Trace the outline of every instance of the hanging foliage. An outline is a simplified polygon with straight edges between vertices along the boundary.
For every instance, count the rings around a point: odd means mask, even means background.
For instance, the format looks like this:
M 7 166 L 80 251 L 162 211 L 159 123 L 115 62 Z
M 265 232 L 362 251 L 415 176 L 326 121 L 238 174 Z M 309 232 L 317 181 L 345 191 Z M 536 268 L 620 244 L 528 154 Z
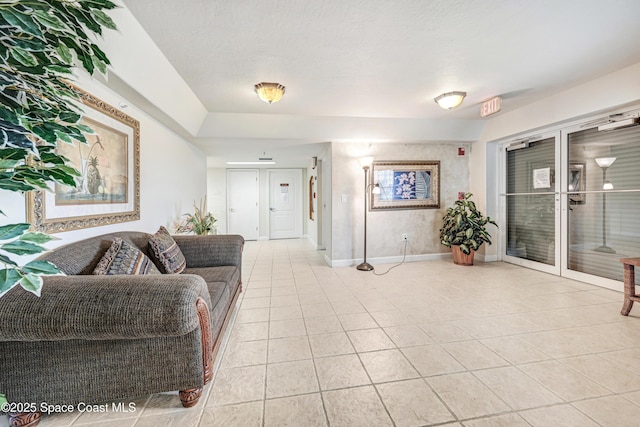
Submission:
M 70 143 L 77 141 L 86 144 L 85 133 L 93 133 L 90 128 L 80 123 L 82 111 L 78 106 L 79 93 L 68 82 L 74 79 L 73 72 L 78 62 L 90 75 L 97 71 L 105 73 L 110 62 L 106 55 L 91 39 L 101 35 L 103 28 L 116 29 L 114 22 L 104 11 L 118 7 L 108 0 L 29 0 L 21 1 L 1 0 L 0 5 L 0 190 L 19 192 L 48 189 L 53 182 L 74 186 L 79 172 L 66 164 L 67 159 L 55 152 L 57 142 Z M 23 266 L 11 259 L 12 255 L 31 255 L 46 251 L 42 244 L 52 239 L 46 234 L 28 232 L 30 225 L 22 223 L 0 226 L 0 263 L 5 265 L 0 271 L 0 297 L 17 284 L 39 296 L 42 285 L 42 276 L 59 273 L 56 267 L 45 261 L 33 261 Z

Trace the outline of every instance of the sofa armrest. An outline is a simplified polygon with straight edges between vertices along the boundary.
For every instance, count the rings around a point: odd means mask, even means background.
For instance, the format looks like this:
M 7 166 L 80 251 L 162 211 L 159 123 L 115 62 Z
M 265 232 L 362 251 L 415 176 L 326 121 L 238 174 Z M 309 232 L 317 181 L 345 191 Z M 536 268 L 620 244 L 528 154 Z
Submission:
M 192 331 L 199 325 L 196 302 L 201 297 L 210 308 L 211 304 L 206 284 L 200 276 L 186 275 L 175 275 L 102 276 L 94 275 L 58 276 L 45 277 L 40 298 L 16 286 L 0 299 L 0 341 L 50 341 L 80 339 L 98 340 L 146 338 L 164 336 L 180 336 Z
M 172 235 L 185 257 L 188 268 L 197 268 L 221 266 L 235 266 L 241 269 L 242 259 L 242 253 L 244 242 L 244 238 L 239 235 L 207 235 L 203 236 L 189 235 Z

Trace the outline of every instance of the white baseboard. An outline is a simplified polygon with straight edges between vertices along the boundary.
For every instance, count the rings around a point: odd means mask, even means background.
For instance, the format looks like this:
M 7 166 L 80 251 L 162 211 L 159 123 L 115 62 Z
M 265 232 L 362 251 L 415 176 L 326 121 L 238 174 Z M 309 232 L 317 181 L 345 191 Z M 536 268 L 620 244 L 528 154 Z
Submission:
M 332 264 L 332 260 L 328 257 L 326 253 L 325 252 L 324 259 L 325 263 L 329 266 L 333 268 L 334 266 Z
M 485 255 L 476 253 L 475 256 L 476 257 L 477 257 L 479 261 L 484 262 L 496 262 L 500 259 L 498 259 L 498 255 Z
M 326 249 L 321 245 L 320 245 L 315 241 L 308 236 L 309 235 L 305 235 L 302 237 L 309 241 L 312 246 L 317 250 L 321 250 Z
M 269 237 L 267 236 L 259 236 L 258 240 L 261 241 L 268 241 L 269 239 Z
M 450 259 L 452 258 L 451 252 L 445 253 L 430 254 L 408 255 L 405 258 L 405 262 L 413 262 Z M 325 255 L 325 262 L 332 267 L 347 267 L 357 265 L 363 261 L 363 259 L 354 259 L 332 260 Z M 383 264 L 400 263 L 404 257 L 401 256 L 394 256 L 390 257 L 379 257 L 366 259 L 371 265 L 379 264 Z

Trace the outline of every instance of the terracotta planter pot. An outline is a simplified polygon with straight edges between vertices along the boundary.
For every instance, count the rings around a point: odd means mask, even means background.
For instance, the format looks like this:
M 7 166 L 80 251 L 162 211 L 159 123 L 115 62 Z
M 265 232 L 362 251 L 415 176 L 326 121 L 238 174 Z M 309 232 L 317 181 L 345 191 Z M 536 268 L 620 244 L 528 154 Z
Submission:
M 469 255 L 465 254 L 460 248 L 461 247 L 452 245 L 451 247 L 453 256 L 453 260 L 455 264 L 460 265 L 469 266 L 473 265 L 475 251 L 472 249 Z

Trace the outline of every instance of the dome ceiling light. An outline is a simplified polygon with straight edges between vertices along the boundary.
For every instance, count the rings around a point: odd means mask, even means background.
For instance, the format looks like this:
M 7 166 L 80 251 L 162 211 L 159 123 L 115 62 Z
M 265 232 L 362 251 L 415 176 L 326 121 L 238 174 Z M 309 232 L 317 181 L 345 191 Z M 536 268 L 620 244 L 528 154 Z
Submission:
M 449 92 L 438 96 L 434 100 L 441 108 L 450 110 L 459 106 L 463 101 L 467 94 L 466 92 L 456 91 Z
M 260 99 L 271 104 L 279 101 L 283 96 L 285 92 L 285 86 L 278 83 L 273 83 L 263 82 L 255 85 L 255 91 Z

